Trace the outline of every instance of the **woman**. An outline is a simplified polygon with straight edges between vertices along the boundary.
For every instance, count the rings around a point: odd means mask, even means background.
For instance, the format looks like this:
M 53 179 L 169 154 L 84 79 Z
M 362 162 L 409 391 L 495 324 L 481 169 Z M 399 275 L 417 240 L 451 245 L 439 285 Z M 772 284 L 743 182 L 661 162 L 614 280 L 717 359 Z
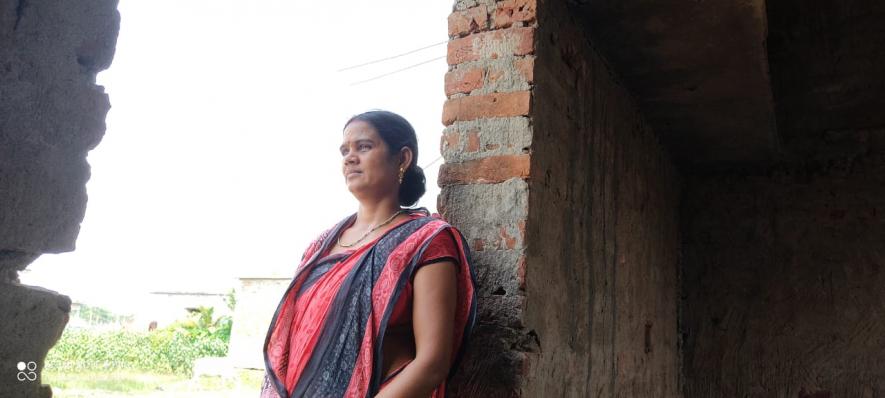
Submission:
M 261 397 L 444 397 L 446 392 L 446 382 L 453 373 L 473 325 L 476 311 L 473 270 L 469 260 L 469 249 L 461 233 L 436 215 L 430 216 L 425 209 L 415 210 L 402 207 L 413 206 L 425 191 L 423 171 L 417 165 L 417 139 L 411 125 L 401 116 L 385 111 L 371 111 L 353 117 L 345 125 L 341 148 L 342 170 L 346 185 L 359 202 L 359 210 L 319 236 L 306 250 L 292 282 L 283 297 L 271 322 L 264 347 L 266 373 Z

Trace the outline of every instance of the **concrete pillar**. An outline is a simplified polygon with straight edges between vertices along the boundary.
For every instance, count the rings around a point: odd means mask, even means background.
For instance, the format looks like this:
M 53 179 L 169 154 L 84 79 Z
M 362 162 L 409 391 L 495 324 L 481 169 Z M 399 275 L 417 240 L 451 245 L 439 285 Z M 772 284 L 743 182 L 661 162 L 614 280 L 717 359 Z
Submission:
M 449 19 L 448 61 L 450 69 L 445 78 L 446 101 L 443 112 L 444 131 L 440 148 L 446 163 L 440 168 L 439 183 L 442 188 L 437 207 L 445 218 L 462 230 L 471 246 L 478 277 L 478 321 L 467 355 L 451 388 L 453 396 L 475 397 L 482 396 L 517 396 L 527 353 L 537 350 L 537 342 L 523 324 L 525 244 L 525 228 L 528 217 L 528 184 L 532 131 L 529 118 L 535 38 L 534 1 L 458 1 Z
M 447 99 L 443 111 L 444 132 L 440 146 L 445 160 L 438 180 L 442 188 L 438 206 L 442 215 L 464 232 L 473 251 L 478 278 L 478 324 L 451 392 L 458 397 L 613 396 L 680 397 L 678 324 L 679 177 L 674 165 L 632 98 L 590 43 L 581 24 L 565 2 L 534 0 L 478 1 L 457 1 L 449 18 L 448 72 L 445 79 Z

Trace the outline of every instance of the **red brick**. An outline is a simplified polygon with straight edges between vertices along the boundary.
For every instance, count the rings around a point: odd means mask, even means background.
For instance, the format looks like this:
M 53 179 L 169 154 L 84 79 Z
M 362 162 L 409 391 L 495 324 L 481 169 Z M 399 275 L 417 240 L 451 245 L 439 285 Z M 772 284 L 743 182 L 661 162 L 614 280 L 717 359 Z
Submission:
M 438 182 L 440 186 L 475 183 L 498 183 L 513 178 L 521 178 L 525 179 L 529 177 L 530 155 L 503 155 L 490 157 L 458 163 L 445 163 L 440 168 Z
M 505 0 L 497 3 L 497 7 L 495 11 L 494 20 L 494 27 L 499 28 L 510 27 L 515 22 L 528 22 L 533 21 L 536 17 L 536 0 Z
M 486 117 L 503 117 L 528 115 L 530 110 L 531 94 L 527 91 L 496 93 L 478 96 L 470 96 L 447 100 L 444 105 L 443 114 L 443 124 L 447 126 L 457 121 L 466 121 Z
M 494 85 L 497 80 L 504 76 L 505 72 L 504 70 L 497 68 L 490 68 L 490 69 L 487 75 L 487 78 L 490 85 Z
M 472 68 L 464 70 L 459 70 L 447 72 L 445 76 L 445 92 L 447 96 L 450 96 L 457 93 L 468 93 L 483 86 L 483 70 L 480 68 Z
M 484 250 L 484 241 L 481 239 L 474 239 L 472 246 L 471 244 L 471 249 L 475 251 L 479 252 Z
M 447 219 L 448 214 L 444 195 L 437 195 L 437 212 L 442 215 L 444 219 Z
M 527 57 L 519 58 L 515 59 L 511 62 L 496 62 L 489 66 L 485 76 L 485 84 L 490 87 L 494 87 L 498 80 L 508 75 L 515 77 L 520 77 L 527 83 L 531 84 L 533 81 L 533 75 L 534 59 L 531 55 Z
M 471 8 L 461 11 L 456 11 L 449 15 L 448 20 L 448 31 L 450 37 L 463 36 L 467 34 L 487 30 L 488 28 L 488 11 L 486 6 L 480 6 Z
M 494 59 L 507 55 L 526 55 L 534 52 L 534 28 L 516 27 L 512 28 L 472 34 L 462 38 L 450 40 L 448 46 L 447 61 L 450 66 L 483 58 Z
M 441 153 L 450 148 L 457 148 L 459 144 L 460 140 L 460 134 L 456 131 L 450 131 L 452 132 L 447 132 L 443 134 L 441 141 L 441 145 L 440 150 Z
M 514 67 L 525 80 L 529 84 L 533 83 L 534 57 L 525 57 L 514 61 Z
M 478 133 L 477 131 L 472 131 L 467 134 L 468 141 L 464 152 L 472 153 L 478 151 L 480 147 L 480 143 Z
M 515 248 L 517 242 L 517 238 L 512 236 L 508 234 L 506 227 L 501 226 L 499 230 L 499 234 L 502 240 L 501 243 L 502 249 L 511 249 Z

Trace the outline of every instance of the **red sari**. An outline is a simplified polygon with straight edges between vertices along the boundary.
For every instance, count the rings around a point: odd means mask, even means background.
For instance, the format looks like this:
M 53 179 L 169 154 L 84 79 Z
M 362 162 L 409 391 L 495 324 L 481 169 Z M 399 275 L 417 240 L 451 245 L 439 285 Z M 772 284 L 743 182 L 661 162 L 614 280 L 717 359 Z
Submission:
M 351 215 L 320 235 L 306 250 L 292 282 L 284 294 L 269 327 L 264 347 L 266 372 L 261 398 L 318 397 L 373 397 L 387 381 L 382 373 L 382 344 L 387 326 L 409 322 L 411 308 L 411 280 L 419 266 L 442 259 L 450 259 L 457 264 L 457 303 L 453 331 L 452 363 L 449 380 L 457 368 L 457 362 L 463 352 L 476 315 L 475 278 L 469 259 L 469 249 L 461 233 L 439 217 L 410 213 L 409 219 L 401 222 L 374 240 L 352 251 L 326 255 L 342 230 L 353 224 L 356 215 Z M 431 393 L 434 398 L 445 397 L 447 384 L 445 380 Z

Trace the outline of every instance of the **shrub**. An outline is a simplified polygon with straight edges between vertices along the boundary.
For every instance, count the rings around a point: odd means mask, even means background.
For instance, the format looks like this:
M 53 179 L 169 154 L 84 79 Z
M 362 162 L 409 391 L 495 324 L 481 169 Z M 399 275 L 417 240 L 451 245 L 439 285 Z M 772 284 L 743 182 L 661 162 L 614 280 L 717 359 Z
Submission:
M 231 323 L 230 317 L 212 318 L 212 308 L 199 308 L 189 320 L 176 322 L 167 327 L 150 332 L 118 331 L 96 331 L 72 329 L 65 330 L 60 340 L 47 356 L 44 372 L 110 371 L 119 370 L 127 370 L 190 375 L 195 359 L 202 357 L 222 357 L 227 355 Z

